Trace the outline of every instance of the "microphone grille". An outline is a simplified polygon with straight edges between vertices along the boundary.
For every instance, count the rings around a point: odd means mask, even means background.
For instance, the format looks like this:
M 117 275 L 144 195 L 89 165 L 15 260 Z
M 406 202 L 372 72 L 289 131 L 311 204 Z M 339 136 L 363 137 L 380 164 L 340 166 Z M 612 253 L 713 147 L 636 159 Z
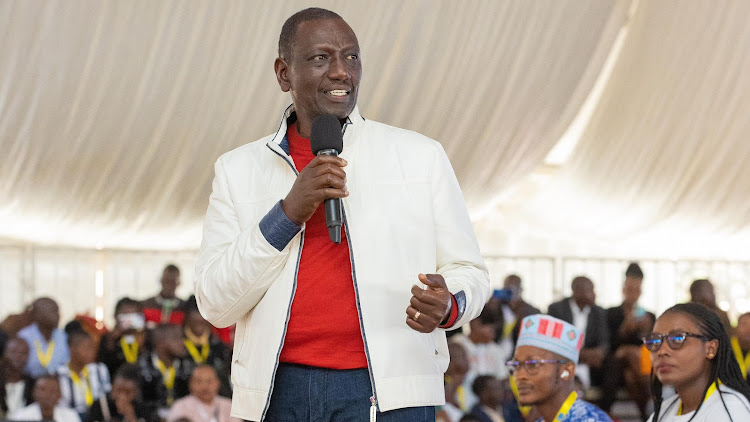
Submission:
M 317 155 L 319 151 L 333 149 L 340 153 L 343 149 L 343 143 L 342 126 L 338 118 L 329 114 L 323 114 L 315 118 L 312 123 L 310 143 L 313 154 Z

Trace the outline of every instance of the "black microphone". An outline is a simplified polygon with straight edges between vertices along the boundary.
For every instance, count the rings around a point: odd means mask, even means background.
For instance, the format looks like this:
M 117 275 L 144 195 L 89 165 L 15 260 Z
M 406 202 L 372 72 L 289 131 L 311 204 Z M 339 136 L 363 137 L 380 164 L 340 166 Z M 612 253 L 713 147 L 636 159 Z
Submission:
M 342 126 L 338 118 L 332 115 L 324 114 L 315 118 L 312 123 L 310 142 L 312 152 L 316 155 L 321 155 L 338 156 L 343 148 L 343 141 Z M 332 198 L 324 200 L 325 217 L 330 239 L 336 244 L 341 243 L 341 228 L 343 220 L 342 214 L 342 204 L 340 198 Z

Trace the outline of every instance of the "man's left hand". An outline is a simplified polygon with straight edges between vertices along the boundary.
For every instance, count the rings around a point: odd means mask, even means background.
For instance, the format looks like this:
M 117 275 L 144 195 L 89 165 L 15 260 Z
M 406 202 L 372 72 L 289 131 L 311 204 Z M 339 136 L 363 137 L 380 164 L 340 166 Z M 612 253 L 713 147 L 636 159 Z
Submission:
M 410 303 L 406 310 L 407 317 L 406 322 L 409 327 L 417 331 L 424 333 L 429 333 L 436 329 L 449 314 L 452 301 L 451 293 L 448 289 L 444 278 L 438 274 L 419 274 L 418 279 L 427 286 L 425 290 L 419 286 L 415 285 L 411 288 L 412 296 Z

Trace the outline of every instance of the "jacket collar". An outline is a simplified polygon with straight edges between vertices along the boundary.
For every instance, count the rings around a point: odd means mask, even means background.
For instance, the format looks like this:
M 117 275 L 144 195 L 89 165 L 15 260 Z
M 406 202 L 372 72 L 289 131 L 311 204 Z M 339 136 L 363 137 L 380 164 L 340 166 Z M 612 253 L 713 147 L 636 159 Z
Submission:
M 290 104 L 285 110 L 276 133 L 269 144 L 274 144 L 284 151 L 289 156 L 289 148 L 286 136 L 288 126 L 296 121 L 296 115 L 294 105 Z M 358 106 L 355 107 L 347 118 L 342 130 L 343 130 L 345 134 L 349 126 L 357 127 L 365 120 L 359 113 Z

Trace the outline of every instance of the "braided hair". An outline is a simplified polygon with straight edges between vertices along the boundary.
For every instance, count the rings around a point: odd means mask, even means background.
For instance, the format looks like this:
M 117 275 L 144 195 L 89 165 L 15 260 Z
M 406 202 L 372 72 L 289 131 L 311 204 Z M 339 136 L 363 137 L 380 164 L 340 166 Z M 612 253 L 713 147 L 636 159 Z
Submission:
M 718 346 L 716 355 L 710 362 L 710 377 L 703 393 L 704 398 L 711 385 L 720 380 L 722 384 L 735 390 L 750 400 L 750 387 L 743 378 L 739 365 L 732 350 L 729 337 L 718 315 L 706 306 L 696 303 L 684 303 L 675 305 L 664 312 L 662 316 L 672 313 L 680 313 L 690 318 L 698 327 L 701 334 L 711 340 L 718 339 Z M 662 384 L 652 370 L 651 377 L 651 390 L 654 401 L 654 415 L 653 422 L 658 422 L 659 415 L 662 403 Z M 717 388 L 719 395 L 730 420 L 733 420 L 724 400 L 721 390 Z M 701 402 L 690 420 L 696 416 L 703 403 Z

